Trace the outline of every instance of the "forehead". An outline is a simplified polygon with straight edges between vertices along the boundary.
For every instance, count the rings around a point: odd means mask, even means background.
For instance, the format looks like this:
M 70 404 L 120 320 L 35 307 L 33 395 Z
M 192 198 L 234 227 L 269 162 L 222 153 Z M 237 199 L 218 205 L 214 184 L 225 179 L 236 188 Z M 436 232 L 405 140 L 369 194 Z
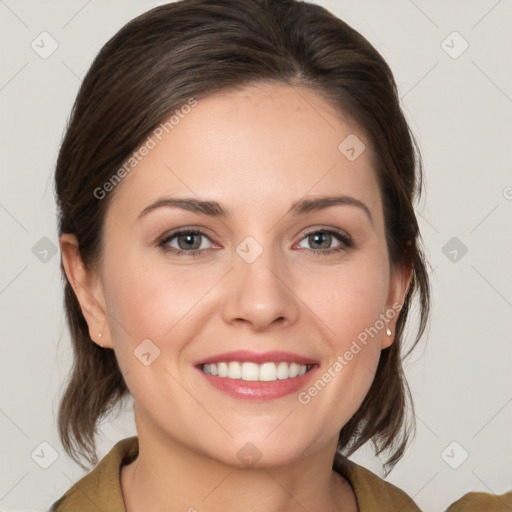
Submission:
M 251 205 L 268 208 L 272 205 L 289 204 L 306 195 L 322 195 L 336 192 L 353 195 L 366 202 L 370 208 L 378 208 L 380 200 L 376 178 L 371 165 L 371 146 L 363 133 L 349 118 L 333 108 L 327 101 L 310 89 L 271 84 L 255 84 L 221 92 L 200 100 L 193 107 L 185 109 L 169 123 L 156 129 L 145 142 L 151 147 L 116 189 L 114 196 L 120 214 L 132 219 L 135 210 L 139 212 L 150 202 L 164 196 L 194 195 L 222 202 L 230 201 L 230 210 L 247 210 Z M 354 153 L 346 152 L 354 147 L 357 158 L 353 158 Z

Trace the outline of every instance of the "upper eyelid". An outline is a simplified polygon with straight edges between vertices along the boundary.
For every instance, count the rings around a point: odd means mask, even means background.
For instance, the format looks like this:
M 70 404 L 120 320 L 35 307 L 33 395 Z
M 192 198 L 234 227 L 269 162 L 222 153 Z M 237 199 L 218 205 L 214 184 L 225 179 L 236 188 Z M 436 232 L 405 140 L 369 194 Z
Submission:
M 163 239 L 177 235 L 181 233 L 196 232 L 209 236 L 208 233 L 212 231 L 201 226 L 189 225 L 191 226 L 186 226 L 173 229 L 167 231 L 159 238 Z
M 307 228 L 304 229 L 306 229 L 302 236 L 304 237 L 310 234 L 314 233 L 318 231 L 322 231 L 331 232 L 345 237 L 351 240 L 352 238 L 350 234 L 344 230 L 339 228 L 329 227 L 325 226 L 325 227 L 321 226 L 319 227 L 311 227 L 311 229 Z

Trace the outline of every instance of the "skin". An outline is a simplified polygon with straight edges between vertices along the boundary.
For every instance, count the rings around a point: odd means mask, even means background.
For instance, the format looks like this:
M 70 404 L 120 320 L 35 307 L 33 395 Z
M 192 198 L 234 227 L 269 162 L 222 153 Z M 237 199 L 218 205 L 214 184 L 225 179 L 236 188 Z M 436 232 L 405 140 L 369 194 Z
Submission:
M 227 395 L 210 385 L 193 365 L 202 358 L 230 350 L 285 350 L 318 360 L 318 378 L 350 347 L 357 336 L 397 303 L 402 305 L 411 274 L 406 267 L 391 268 L 385 239 L 382 199 L 371 161 L 371 147 L 363 132 L 312 90 L 272 84 L 255 84 L 202 99 L 117 187 L 105 220 L 105 247 L 96 270 L 83 267 L 74 235 L 63 235 L 60 240 L 65 270 L 80 302 L 92 339 L 114 350 L 132 397 L 140 451 L 137 460 L 121 469 L 122 491 L 128 512 L 176 510 L 234 511 L 239 510 L 294 511 L 357 510 L 353 489 L 331 469 L 339 431 L 361 404 L 372 382 L 381 351 L 394 341 L 382 330 L 307 404 L 300 404 L 295 393 L 273 400 L 245 400 Z M 233 216 L 222 219 L 170 207 L 157 208 L 138 220 L 140 212 L 155 200 L 173 196 L 219 201 Z M 208 235 L 194 239 L 202 249 L 212 249 L 197 256 L 167 254 L 157 243 L 168 233 L 182 227 L 202 228 Z M 361 207 L 340 204 L 298 216 L 286 213 L 293 202 L 303 198 L 334 194 L 350 196 L 363 202 L 371 213 L 372 221 Z M 364 142 L 367 149 L 352 162 L 337 147 L 351 133 Z M 235 250 L 248 235 L 254 238 L 264 251 L 253 263 L 246 262 Z M 147 338 L 160 349 L 160 356 L 147 366 L 134 356 L 133 350 Z M 306 232 L 330 228 L 350 235 L 354 245 L 347 247 L 336 236 L 316 244 Z M 263 454 L 257 464 L 248 468 L 236 454 L 249 441 Z M 175 238 L 167 244 L 186 251 L 184 243 Z M 387 325 L 393 333 L 398 314 Z M 326 247 L 344 249 L 325 255 Z

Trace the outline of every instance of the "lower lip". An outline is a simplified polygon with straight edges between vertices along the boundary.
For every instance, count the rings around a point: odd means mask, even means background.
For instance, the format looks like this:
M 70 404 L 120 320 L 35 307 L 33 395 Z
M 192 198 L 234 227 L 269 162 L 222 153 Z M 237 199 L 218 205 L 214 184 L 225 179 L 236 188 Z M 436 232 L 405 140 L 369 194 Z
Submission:
M 198 370 L 209 383 L 218 389 L 234 397 L 243 399 L 264 400 L 268 400 L 280 398 L 290 394 L 295 393 L 305 386 L 317 369 L 317 366 L 313 366 L 310 370 L 300 377 L 271 381 L 267 382 L 261 381 L 245 381 L 241 379 L 232 379 L 225 377 L 219 377 L 203 372 L 199 367 Z

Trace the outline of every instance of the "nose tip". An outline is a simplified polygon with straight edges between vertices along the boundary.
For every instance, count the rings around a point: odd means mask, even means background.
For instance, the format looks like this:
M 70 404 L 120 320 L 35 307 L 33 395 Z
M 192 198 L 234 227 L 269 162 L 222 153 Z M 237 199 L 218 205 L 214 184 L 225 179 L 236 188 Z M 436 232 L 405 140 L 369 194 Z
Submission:
M 279 276 L 270 266 L 269 255 L 264 253 L 251 264 L 242 260 L 238 261 L 229 277 L 229 281 L 226 285 L 226 294 L 223 309 L 224 320 L 228 323 L 235 325 L 248 325 L 254 330 L 260 331 L 272 327 L 281 327 L 296 321 L 298 316 L 298 308 L 295 297 L 285 282 L 284 276 Z

